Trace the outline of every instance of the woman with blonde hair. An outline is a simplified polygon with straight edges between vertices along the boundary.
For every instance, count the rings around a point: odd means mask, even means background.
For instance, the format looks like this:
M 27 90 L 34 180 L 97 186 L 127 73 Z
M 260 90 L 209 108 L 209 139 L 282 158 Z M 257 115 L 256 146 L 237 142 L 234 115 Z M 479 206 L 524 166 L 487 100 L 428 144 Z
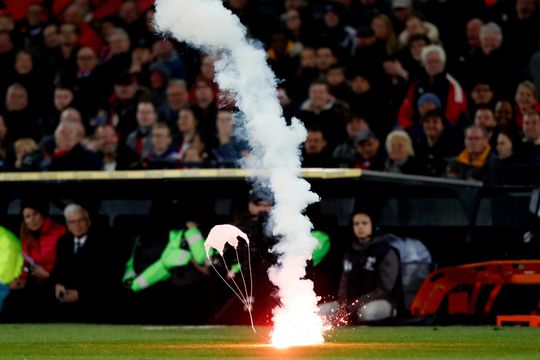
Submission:
M 394 130 L 387 135 L 385 145 L 388 156 L 388 158 L 385 164 L 385 172 L 404 174 L 414 174 L 421 175 L 425 173 L 422 169 L 421 165 L 415 157 L 412 141 L 408 133 L 402 130 Z
M 522 81 L 517 87 L 514 99 L 516 103 L 515 109 L 516 119 L 516 123 L 517 127 L 521 129 L 523 126 L 523 119 L 526 114 L 533 111 L 540 112 L 540 105 L 538 102 L 537 94 L 538 95 L 536 86 L 530 81 Z
M 379 14 L 374 16 L 371 22 L 371 28 L 373 29 L 376 39 L 385 43 L 387 55 L 392 56 L 396 53 L 398 45 L 397 38 L 393 28 L 392 22 L 388 16 L 384 14 Z
M 22 138 L 17 140 L 14 144 L 15 158 L 15 168 L 18 170 L 34 170 L 36 171 L 41 170 L 40 167 L 41 162 L 43 159 L 43 155 L 37 144 L 33 139 L 29 138 Z

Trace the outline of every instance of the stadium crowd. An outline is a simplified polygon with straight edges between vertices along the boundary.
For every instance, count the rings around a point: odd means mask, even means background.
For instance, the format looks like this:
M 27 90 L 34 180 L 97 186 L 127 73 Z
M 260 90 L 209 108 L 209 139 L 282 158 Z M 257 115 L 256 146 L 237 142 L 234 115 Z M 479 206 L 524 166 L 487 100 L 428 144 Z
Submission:
M 277 96 L 287 122 L 297 116 L 307 127 L 307 138 L 302 149 L 302 167 L 342 167 L 509 184 L 527 183 L 540 164 L 540 107 L 537 90 L 540 83 L 540 4 L 534 0 L 481 0 L 425 1 L 398 0 L 270 1 L 228 0 L 223 3 L 245 23 L 251 36 L 261 42 L 278 80 Z M 47 171 L 235 167 L 250 151 L 247 141 L 238 135 L 235 101 L 214 82 L 215 54 L 201 54 L 183 43 L 157 35 L 153 29 L 151 0 L 24 0 L 0 2 L 0 100 L 0 160 L 0 171 Z M 156 204 L 137 233 L 132 232 L 136 224 L 104 226 L 87 209 L 74 203 L 65 206 L 63 222 L 50 216 L 48 203 L 26 198 L 21 204 L 20 233 L 14 235 L 14 226 L 0 226 L 0 246 L 16 255 L 0 267 L 0 301 L 3 321 L 102 321 L 208 322 L 211 314 L 219 324 L 239 321 L 226 309 L 242 305 L 223 296 L 213 278 L 202 245 L 207 228 L 177 211 L 193 211 L 177 204 Z M 330 240 L 341 236 L 314 221 L 322 255 L 314 253 L 310 270 L 318 293 L 338 297 L 337 309 L 367 316 L 363 304 L 376 299 L 390 318 L 403 311 L 412 296 L 402 279 L 404 255 L 397 250 L 400 240 L 379 232 L 376 213 L 355 209 L 348 242 L 334 241 L 332 249 L 342 246 L 341 253 L 327 256 Z M 253 243 L 254 272 L 263 278 L 272 259 L 267 250 L 272 242 L 262 230 L 273 201 L 254 196 L 240 219 L 228 219 L 257 239 Z M 270 285 L 256 289 L 255 305 L 270 297 Z M 360 289 L 355 284 L 359 277 L 371 286 Z M 418 245 L 426 261 L 431 262 L 428 250 Z M 234 280 L 236 268 L 225 275 Z M 379 287 L 377 275 L 386 279 Z
M 540 120 L 537 88 L 540 81 L 540 14 L 538 0 L 413 1 L 409 0 L 262 1 L 228 0 L 223 3 L 244 22 L 249 32 L 267 51 L 268 61 L 279 81 L 277 95 L 287 120 L 296 115 L 309 130 L 302 151 L 302 167 L 348 167 L 410 174 L 511 183 L 527 182 L 527 174 L 540 163 Z M 250 152 L 247 142 L 235 133 L 235 101 L 214 82 L 214 54 L 202 54 L 173 39 L 156 35 L 151 21 L 154 13 L 150 1 L 32 0 L 0 3 L 0 99 L 0 168 L 4 171 L 111 170 L 238 166 L 238 160 Z

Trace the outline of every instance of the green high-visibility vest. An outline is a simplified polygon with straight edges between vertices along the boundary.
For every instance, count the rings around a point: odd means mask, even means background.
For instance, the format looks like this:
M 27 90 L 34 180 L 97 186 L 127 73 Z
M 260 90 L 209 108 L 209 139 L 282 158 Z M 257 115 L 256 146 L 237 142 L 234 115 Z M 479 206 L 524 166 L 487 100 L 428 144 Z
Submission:
M 10 231 L 4 227 L 0 226 L 0 283 L 7 284 L 19 277 L 22 271 L 23 264 L 22 249 L 20 240 Z
M 159 259 L 145 269 L 140 274 L 136 274 L 134 267 L 134 258 L 138 241 L 135 245 L 131 257 L 127 262 L 123 280 L 124 282 L 131 281 L 131 290 L 138 292 L 157 283 L 168 279 L 171 275 L 170 271 L 174 268 L 187 265 L 192 261 L 200 265 L 204 265 L 206 258 L 206 253 L 204 247 L 204 239 L 199 229 L 195 228 L 190 228 L 186 230 L 171 230 L 169 233 L 169 240 Z M 186 239 L 187 249 L 182 247 L 182 239 Z

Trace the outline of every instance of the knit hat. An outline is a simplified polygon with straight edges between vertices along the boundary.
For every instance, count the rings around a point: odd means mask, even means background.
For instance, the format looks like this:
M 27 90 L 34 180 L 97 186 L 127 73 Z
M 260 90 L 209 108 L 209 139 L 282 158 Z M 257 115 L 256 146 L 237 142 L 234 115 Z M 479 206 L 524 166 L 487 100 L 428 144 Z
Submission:
M 438 109 L 442 108 L 442 103 L 440 99 L 436 94 L 429 92 L 422 94 L 418 100 L 417 104 L 418 108 L 426 103 L 432 103 L 436 105 Z

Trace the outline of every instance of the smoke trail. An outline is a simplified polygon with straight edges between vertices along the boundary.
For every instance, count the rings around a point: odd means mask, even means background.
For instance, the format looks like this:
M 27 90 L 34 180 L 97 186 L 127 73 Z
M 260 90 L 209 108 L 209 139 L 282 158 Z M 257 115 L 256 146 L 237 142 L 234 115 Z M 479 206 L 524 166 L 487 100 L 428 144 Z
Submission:
M 268 177 L 263 182 L 262 186 L 268 186 L 274 193 L 275 205 L 270 217 L 274 235 L 282 239 L 273 250 L 280 254 L 278 264 L 269 271 L 270 280 L 278 287 L 282 306 L 274 310 L 274 337 L 287 337 L 290 341 L 295 333 L 305 337 L 314 332 L 312 339 L 297 340 L 301 342 L 314 343 L 323 343 L 321 320 L 317 314 L 317 300 L 311 281 L 302 279 L 305 275 L 306 260 L 311 258 L 311 254 L 317 243 L 310 235 L 311 223 L 302 213 L 310 203 L 318 201 L 318 196 L 310 191 L 310 184 L 298 177 L 300 169 L 299 146 L 306 138 L 306 130 L 298 120 L 294 118 L 290 126 L 286 126 L 276 94 L 276 78 L 266 63 L 265 51 L 246 38 L 246 30 L 237 17 L 224 7 L 221 0 L 156 0 L 155 21 L 158 29 L 206 52 L 216 54 L 219 58 L 215 65 L 217 82 L 220 88 L 234 94 L 237 105 L 244 115 L 246 129 L 253 154 L 247 163 L 250 168 L 264 170 Z

